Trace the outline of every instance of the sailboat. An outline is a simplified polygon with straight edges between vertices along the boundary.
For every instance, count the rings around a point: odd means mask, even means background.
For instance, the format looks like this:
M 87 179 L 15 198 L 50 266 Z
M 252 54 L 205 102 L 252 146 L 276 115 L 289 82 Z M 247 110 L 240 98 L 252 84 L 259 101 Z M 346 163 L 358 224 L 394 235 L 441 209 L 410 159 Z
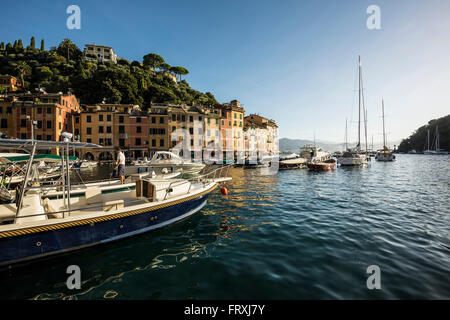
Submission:
M 438 125 L 436 125 L 435 140 L 434 139 L 435 150 L 431 150 L 430 147 L 430 133 L 428 128 L 427 137 L 427 150 L 424 151 L 424 154 L 429 155 L 446 155 L 450 154 L 446 151 L 442 149 L 440 149 L 440 143 L 439 134 Z
M 379 150 L 378 151 L 375 157 L 376 161 L 390 162 L 395 160 L 395 156 L 392 151 L 387 147 L 387 143 L 385 130 L 385 126 L 384 105 L 384 100 L 382 100 L 382 109 L 383 129 L 383 149 Z
M 342 154 L 342 156 L 337 158 L 337 162 L 342 166 L 360 166 L 367 165 L 370 158 L 367 154 L 367 149 L 366 153 L 362 152 L 361 147 L 361 104 L 364 104 L 364 100 L 362 83 L 361 60 L 359 55 L 358 59 L 359 85 L 359 103 L 358 134 L 358 143 L 354 149 L 348 149 L 346 145 L 346 151 Z M 366 127 L 367 125 L 366 118 L 367 116 L 364 110 L 364 123 Z M 367 137 L 366 138 L 366 150 L 367 148 Z M 367 130 L 365 134 L 367 135 Z

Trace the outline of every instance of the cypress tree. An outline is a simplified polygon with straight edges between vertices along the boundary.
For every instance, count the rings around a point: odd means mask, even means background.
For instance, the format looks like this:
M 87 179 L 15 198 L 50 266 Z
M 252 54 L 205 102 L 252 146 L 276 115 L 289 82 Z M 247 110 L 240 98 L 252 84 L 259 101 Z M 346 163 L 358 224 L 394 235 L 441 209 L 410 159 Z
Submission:
M 19 39 L 18 42 L 18 47 L 19 49 L 23 49 L 23 44 L 21 39 Z
M 4 42 L 1 42 L 0 45 L 0 50 L 5 50 L 5 47 Z
M 46 50 L 44 48 L 44 39 L 42 39 L 41 42 L 41 46 L 40 50 L 42 51 Z
M 30 45 L 30 47 L 33 49 L 35 49 L 35 39 L 33 35 L 31 38 Z
M 17 40 L 15 40 L 13 46 L 14 49 L 17 49 L 18 47 Z
M 7 53 L 11 52 L 11 51 L 13 48 L 11 44 L 12 43 L 8 43 L 6 46 L 6 52 L 9 52 Z

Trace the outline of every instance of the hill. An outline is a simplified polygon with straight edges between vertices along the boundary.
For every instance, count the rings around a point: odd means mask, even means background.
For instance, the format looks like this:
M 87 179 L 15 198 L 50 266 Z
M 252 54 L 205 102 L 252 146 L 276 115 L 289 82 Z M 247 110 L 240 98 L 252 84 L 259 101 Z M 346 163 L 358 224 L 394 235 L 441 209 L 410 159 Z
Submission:
M 450 149 L 450 115 L 449 115 L 436 119 L 430 120 L 427 125 L 421 127 L 414 131 L 412 135 L 405 139 L 404 138 L 397 149 L 401 152 L 407 152 L 414 149 L 418 152 L 426 151 L 427 145 L 427 141 L 428 129 L 430 132 L 430 148 L 434 149 L 436 126 L 438 126 L 440 144 L 440 148 L 449 151 Z
M 192 89 L 185 80 L 181 80 L 181 76 L 187 74 L 189 70 L 179 66 L 169 66 L 160 55 L 150 53 L 144 56 L 142 62 L 136 61 L 131 62 L 126 59 L 118 59 L 118 63 L 100 62 L 95 59 L 86 60 L 77 46 L 68 39 L 63 40 L 58 46 L 45 51 L 43 39 L 39 50 L 35 46 L 34 36 L 26 48 L 20 39 L 11 44 L 0 43 L 0 74 L 8 74 L 16 76 L 24 85 L 25 90 L 32 91 L 39 87 L 44 88 L 48 92 L 66 92 L 70 90 L 78 96 L 83 104 L 100 103 L 103 99 L 107 103 L 131 103 L 149 106 L 151 102 L 156 103 L 178 103 L 212 105 L 218 102 L 210 92 L 204 93 Z M 176 75 L 180 78 L 177 83 L 171 79 L 170 74 Z
M 304 146 L 305 145 L 309 144 L 313 145 L 314 141 L 310 140 L 296 139 L 283 138 L 279 139 L 279 150 L 285 152 L 292 152 L 299 153 L 300 148 Z M 316 145 L 321 147 L 323 149 L 330 152 L 338 151 L 343 149 L 343 144 L 338 144 L 326 142 L 320 141 L 316 141 Z

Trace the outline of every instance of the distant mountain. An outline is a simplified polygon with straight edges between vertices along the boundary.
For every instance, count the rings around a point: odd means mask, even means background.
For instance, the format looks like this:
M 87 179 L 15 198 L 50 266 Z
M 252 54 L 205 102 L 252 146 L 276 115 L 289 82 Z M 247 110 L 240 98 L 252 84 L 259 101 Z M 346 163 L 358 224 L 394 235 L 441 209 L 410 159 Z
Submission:
M 282 138 L 279 141 L 279 147 L 280 151 L 287 152 L 293 152 L 298 153 L 301 147 L 308 144 L 314 144 L 313 140 L 296 139 Z M 332 153 L 336 151 L 344 151 L 344 142 L 340 143 L 336 143 L 327 141 L 316 140 L 316 145 L 321 147 L 322 149 Z M 388 146 L 391 148 L 398 146 L 400 141 L 388 141 Z M 374 143 L 374 149 L 377 150 L 383 147 L 382 143 Z M 356 142 L 348 142 L 348 146 L 352 147 L 356 146 Z M 371 142 L 369 142 L 369 150 L 371 147 Z M 365 145 L 363 142 L 363 149 Z
M 279 139 L 279 150 L 285 152 L 294 152 L 298 153 L 301 147 L 308 144 L 314 144 L 314 141 L 310 140 L 296 139 L 283 138 Z M 343 144 L 329 143 L 331 142 L 316 141 L 316 145 L 321 147 L 323 149 L 330 152 L 338 151 L 343 149 Z
M 436 119 L 430 120 L 427 125 L 421 127 L 414 131 L 414 133 L 400 143 L 398 150 L 401 152 L 407 152 L 414 149 L 419 152 L 421 152 L 427 149 L 427 143 L 428 129 L 430 132 L 430 148 L 435 150 L 435 143 L 436 139 L 435 134 L 436 130 L 436 126 L 438 126 L 439 134 L 440 148 L 450 152 L 450 115 Z

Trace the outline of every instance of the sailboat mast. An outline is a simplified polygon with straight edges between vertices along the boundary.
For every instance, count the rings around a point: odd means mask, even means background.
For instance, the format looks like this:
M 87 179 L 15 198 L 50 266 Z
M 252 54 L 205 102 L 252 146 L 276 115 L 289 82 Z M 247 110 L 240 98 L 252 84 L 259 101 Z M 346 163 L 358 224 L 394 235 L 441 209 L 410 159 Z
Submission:
M 358 152 L 360 149 L 360 134 L 361 116 L 361 59 L 359 54 L 358 56 L 358 62 L 359 80 L 359 91 L 358 89 L 359 96 L 359 100 L 358 121 L 358 142 L 357 146 Z
M 439 138 L 438 125 L 436 125 L 436 151 L 439 152 L 440 147 L 439 143 L 440 145 Z
M 347 119 L 346 117 L 346 121 L 345 136 L 345 150 L 343 151 L 347 151 L 348 149 L 348 145 L 347 134 L 348 136 L 347 129 Z
M 382 111 L 383 127 L 383 143 L 384 147 L 386 147 L 386 143 L 385 130 L 385 124 L 384 107 L 384 100 L 382 100 Z
M 430 133 L 428 128 L 427 133 L 427 150 L 430 150 Z

